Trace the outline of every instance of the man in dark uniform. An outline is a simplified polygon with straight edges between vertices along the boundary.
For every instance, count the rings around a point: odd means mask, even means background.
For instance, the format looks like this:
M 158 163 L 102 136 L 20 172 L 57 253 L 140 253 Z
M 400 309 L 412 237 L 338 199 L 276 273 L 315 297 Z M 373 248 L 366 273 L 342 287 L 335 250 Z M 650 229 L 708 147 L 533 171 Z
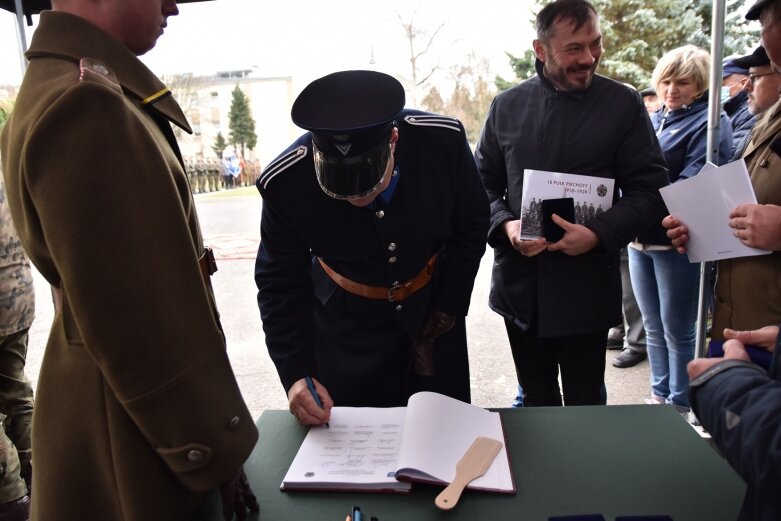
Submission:
M 291 411 L 302 423 L 319 424 L 327 421 L 331 404 L 346 406 L 401 406 L 414 391 L 433 390 L 469 402 L 470 396 L 465 321 L 474 280 L 484 250 L 489 216 L 488 202 L 460 121 L 446 117 L 405 109 L 403 86 L 389 75 L 370 71 L 343 71 L 320 78 L 305 88 L 292 107 L 292 120 L 308 131 L 265 169 L 256 184 L 263 198 L 260 246 L 255 270 L 259 305 L 267 346 L 289 398 Z M 318 408 L 303 378 L 312 376 L 325 408 Z

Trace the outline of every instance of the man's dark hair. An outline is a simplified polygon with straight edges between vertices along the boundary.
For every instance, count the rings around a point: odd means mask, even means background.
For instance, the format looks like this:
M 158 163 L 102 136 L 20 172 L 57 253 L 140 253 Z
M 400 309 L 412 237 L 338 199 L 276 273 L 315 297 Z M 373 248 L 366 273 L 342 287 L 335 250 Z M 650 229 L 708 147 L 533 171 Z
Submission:
M 564 19 L 571 20 L 575 25 L 575 30 L 578 30 L 591 20 L 592 14 L 598 16 L 597 12 L 593 5 L 585 0 L 557 0 L 545 6 L 538 14 L 536 18 L 536 26 L 537 38 L 543 42 L 548 42 L 553 34 L 553 26 L 556 21 L 560 19 Z

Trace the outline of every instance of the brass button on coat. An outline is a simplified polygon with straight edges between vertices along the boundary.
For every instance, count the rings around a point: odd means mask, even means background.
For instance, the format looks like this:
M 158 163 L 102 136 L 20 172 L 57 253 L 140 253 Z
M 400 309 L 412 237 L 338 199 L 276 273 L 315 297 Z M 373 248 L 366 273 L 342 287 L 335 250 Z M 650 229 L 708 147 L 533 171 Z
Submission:
M 391 242 L 388 246 L 388 251 L 390 251 L 392 252 L 396 250 L 397 246 L 395 243 Z
M 395 263 L 397 259 L 395 256 L 391 256 L 388 260 L 389 263 Z
M 205 457 L 202 451 L 198 450 L 190 450 L 187 455 L 187 458 L 190 462 L 195 463 L 199 463 L 203 461 L 204 461 Z
M 382 219 L 383 218 L 385 214 L 383 210 L 378 210 L 375 214 L 378 219 Z
M 234 417 L 230 419 L 227 426 L 229 430 L 231 430 L 237 427 L 240 422 L 240 418 L 238 416 L 234 416 Z

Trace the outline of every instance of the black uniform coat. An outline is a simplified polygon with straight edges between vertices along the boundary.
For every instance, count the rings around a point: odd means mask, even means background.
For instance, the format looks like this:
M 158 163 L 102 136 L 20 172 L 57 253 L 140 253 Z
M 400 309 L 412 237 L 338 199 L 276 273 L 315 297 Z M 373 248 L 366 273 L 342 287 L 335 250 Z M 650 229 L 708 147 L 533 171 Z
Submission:
M 620 83 L 595 74 L 592 85 L 584 91 L 570 92 L 558 91 L 542 74 L 539 60 L 538 75 L 497 96 L 493 102 L 475 155 L 491 206 L 491 224 L 488 243 L 496 249 L 489 302 L 492 308 L 524 329 L 537 319 L 539 337 L 578 335 L 608 329 L 621 321 L 621 293 L 618 251 L 638 234 L 663 218 L 665 209 L 658 188 L 668 184 L 664 160 L 640 96 Z M 524 169 L 534 169 L 616 179 L 612 208 L 596 217 L 588 226 L 599 236 L 600 245 L 590 252 L 576 256 L 547 252 L 531 257 L 524 257 L 512 247 L 503 229 L 503 222 L 520 218 Z
M 267 346 L 286 390 L 306 374 L 318 378 L 326 387 L 337 405 L 368 406 L 405 405 L 408 394 L 426 388 L 469 401 L 469 380 L 464 318 L 468 309 L 473 282 L 484 250 L 488 224 L 488 202 L 461 124 L 453 119 L 406 109 L 397 120 L 399 135 L 394 158 L 399 177 L 390 202 L 362 208 L 329 197 L 318 185 L 312 160 L 311 135 L 306 133 L 265 169 L 256 183 L 263 198 L 260 246 L 255 270 L 259 305 Z M 334 271 L 358 283 L 385 287 L 411 279 L 421 271 L 429 258 L 439 251 L 434 281 L 402 302 L 365 299 L 342 290 L 322 269 L 315 257 L 320 256 Z M 458 317 L 455 327 L 435 342 L 435 369 L 437 376 L 433 381 L 412 375 L 412 345 L 429 310 L 443 311 Z

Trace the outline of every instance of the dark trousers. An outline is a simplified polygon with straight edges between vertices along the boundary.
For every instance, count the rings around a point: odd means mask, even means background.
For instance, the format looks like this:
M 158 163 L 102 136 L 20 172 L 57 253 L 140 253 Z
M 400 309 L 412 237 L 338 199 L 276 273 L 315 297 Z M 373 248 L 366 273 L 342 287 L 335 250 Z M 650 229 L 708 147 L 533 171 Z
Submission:
M 622 302 L 625 336 L 624 347 L 643 354 L 646 350 L 646 334 L 644 329 L 642 315 L 640 311 L 632 288 L 627 249 L 622 247 L 620 258 L 620 269 L 622 284 Z
M 588 334 L 546 338 L 538 338 L 534 323 L 526 332 L 508 320 L 504 320 L 519 382 L 523 390 L 523 406 L 562 406 L 562 395 L 557 378 L 561 371 L 564 405 L 600 405 L 605 403 L 603 394 L 605 363 L 605 339 L 607 335 L 607 329 Z

